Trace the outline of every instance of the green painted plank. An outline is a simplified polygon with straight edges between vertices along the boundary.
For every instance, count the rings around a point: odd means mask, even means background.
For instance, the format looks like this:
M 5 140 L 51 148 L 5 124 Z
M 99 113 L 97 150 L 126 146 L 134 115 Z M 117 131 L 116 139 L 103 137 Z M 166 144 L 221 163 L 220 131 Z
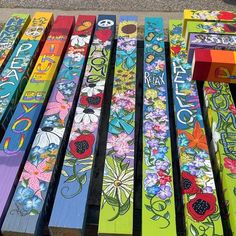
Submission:
M 133 207 L 134 161 L 135 122 L 136 66 L 137 36 L 137 17 L 133 16 L 121 16 L 119 26 L 116 56 L 116 62 L 113 88 L 112 101 L 110 112 L 109 127 L 107 142 L 103 181 L 101 205 L 98 231 L 99 235 L 132 235 L 133 227 Z
M 168 235 L 176 235 L 176 223 L 174 191 L 173 183 L 172 164 L 171 145 L 169 125 L 168 93 L 167 86 L 164 37 L 163 18 L 145 18 L 144 47 L 144 81 L 143 88 L 144 92 L 143 111 L 143 179 L 142 202 L 142 236 L 148 236 L 155 235 L 164 233 Z

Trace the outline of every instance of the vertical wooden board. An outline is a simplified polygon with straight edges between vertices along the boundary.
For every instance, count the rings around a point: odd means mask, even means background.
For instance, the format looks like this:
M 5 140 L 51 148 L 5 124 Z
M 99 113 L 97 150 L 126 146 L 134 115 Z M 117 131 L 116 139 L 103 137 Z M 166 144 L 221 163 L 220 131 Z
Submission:
M 56 163 L 60 157 L 60 153 L 65 147 L 65 143 L 64 139 L 68 136 L 71 124 L 72 115 L 75 109 L 75 104 L 78 98 L 81 74 L 84 68 L 88 50 L 95 23 L 96 16 L 79 16 L 65 56 L 54 86 L 44 114 L 22 173 L 13 198 L 6 216 L 2 229 L 5 234 L 11 233 L 32 235 L 37 234 L 42 231 L 43 226 L 42 222 L 45 216 L 48 215 L 47 208 L 48 201 L 55 190 L 53 173 L 56 171 Z M 26 207 L 29 202 L 37 201 L 32 210 Z M 23 195 L 27 192 L 30 194 Z M 34 174 L 36 172 L 41 174 Z
M 194 51 L 197 48 L 224 50 L 230 50 L 235 51 L 236 49 L 236 36 L 232 35 L 211 34 L 203 33 L 195 33 L 197 34 L 191 33 L 190 36 L 189 44 L 188 57 L 188 63 L 190 63 L 191 65 L 192 62 Z
M 1 74 L 0 75 L 0 125 L 4 131 L 5 130 L 9 122 L 22 92 L 25 86 L 30 75 L 40 51 L 45 38 L 52 23 L 53 17 L 52 13 L 37 12 L 32 19 L 27 28 L 8 61 Z
M 30 18 L 29 14 L 13 14 L 8 20 L 4 26 L 0 34 L 0 72 L 1 72 L 5 65 L 8 59 L 23 33 L 28 24 L 29 24 Z
M 100 119 L 105 86 L 106 80 L 108 75 L 108 71 L 115 30 L 116 21 L 115 16 L 109 15 L 100 15 L 97 22 L 93 40 L 90 50 L 84 77 L 73 123 L 72 128 L 67 147 L 64 161 L 57 191 L 53 208 L 49 224 L 49 228 L 52 235 L 81 235 L 85 224 L 87 205 L 91 176 L 93 169 L 93 164 L 96 152 L 98 140 L 98 130 Z
M 99 227 L 98 231 L 99 235 L 132 235 L 133 231 L 133 216 L 134 162 L 135 124 L 135 105 L 136 83 L 136 68 L 137 46 L 137 16 L 121 16 L 119 24 L 118 37 L 116 53 L 116 59 L 114 80 L 113 87 L 112 102 L 110 110 L 109 127 L 107 141 L 106 153 L 103 180 L 101 205 L 100 208 Z
M 217 168 L 220 173 L 221 182 L 223 187 L 224 193 L 225 202 L 227 206 L 230 226 L 233 233 L 236 232 L 236 223 L 235 221 L 236 207 L 234 203 L 235 201 L 235 190 L 236 180 L 235 182 L 236 172 L 234 167 L 235 161 L 236 151 L 235 147 L 236 115 L 236 110 L 229 86 L 228 84 L 220 83 L 205 82 L 204 84 L 205 104 L 207 108 L 208 113 L 211 112 L 211 119 L 210 126 L 212 133 L 212 140 L 214 151 L 216 155 Z
M 218 21 L 225 22 L 236 22 L 236 11 L 218 11 L 200 10 L 196 10 L 186 9 L 184 10 L 183 29 L 182 35 L 184 38 L 186 31 L 187 23 L 190 21 L 207 21 L 220 22 Z
M 198 95 L 196 82 L 191 80 L 191 66 L 187 62 L 186 46 L 183 37 L 181 36 L 182 26 L 181 21 L 175 20 L 170 21 L 169 32 L 169 36 L 171 55 L 172 77 L 174 103 L 177 134 L 178 153 L 180 161 L 181 176 L 185 219 L 187 235 L 200 235 L 204 233 L 206 235 L 223 235 L 222 223 L 220 215 L 218 200 L 216 193 L 216 190 L 209 153 L 199 99 Z
M 204 21 L 197 22 L 193 22 L 191 21 L 187 23 L 187 25 L 185 37 L 185 41 L 188 49 L 189 43 L 190 34 L 193 33 L 204 33 L 221 34 L 235 34 L 236 27 L 236 23 L 230 23 L 212 22 L 202 22 Z
M 144 47 L 144 82 L 143 87 L 144 93 L 143 100 L 143 179 L 142 202 L 142 236 L 149 236 L 164 233 L 168 235 L 176 235 L 176 222 L 174 193 L 172 167 L 171 144 L 170 138 L 169 121 L 168 96 L 166 73 L 164 35 L 163 22 L 162 18 L 145 18 Z
M 67 42 L 74 22 L 74 17 L 66 16 L 58 16 L 55 22 L 44 46 L 29 80 L 18 104 L 4 136 L 0 145 L 0 184 L 1 188 L 0 195 L 0 225 L 2 224 L 14 190 L 14 187 L 18 180 L 18 176 L 27 155 L 37 127 L 41 117 L 41 114 L 47 101 L 50 88 L 54 81 L 54 77 L 57 71 L 62 56 L 62 53 Z M 26 206 L 33 209 L 34 201 L 32 201 Z M 38 203 L 36 196 L 34 200 Z

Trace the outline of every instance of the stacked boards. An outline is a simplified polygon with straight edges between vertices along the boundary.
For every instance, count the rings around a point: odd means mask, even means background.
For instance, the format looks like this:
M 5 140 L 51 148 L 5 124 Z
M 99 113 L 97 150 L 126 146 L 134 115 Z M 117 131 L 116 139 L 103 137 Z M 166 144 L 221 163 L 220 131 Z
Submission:
M 73 234 L 80 235 L 84 231 L 90 182 L 92 175 L 94 160 L 96 154 L 98 139 L 98 128 L 101 121 L 101 111 L 103 100 L 105 85 L 108 74 L 109 65 L 111 54 L 111 50 L 115 33 L 115 27 L 116 23 L 115 16 L 109 15 L 100 15 L 98 18 L 89 54 L 79 98 L 78 102 L 76 106 L 76 110 L 68 143 L 66 148 L 66 152 L 54 204 L 49 224 L 49 227 L 52 235 L 63 234 L 61 235 Z
M 192 71 L 193 79 L 205 81 L 203 87 L 205 111 L 206 120 L 211 132 L 211 148 L 213 161 L 216 172 L 219 172 L 221 185 L 224 196 L 224 204 L 227 212 L 227 216 L 223 215 L 228 221 L 228 230 L 234 234 L 236 229 L 235 226 L 236 222 L 235 217 L 236 210 L 234 205 L 235 197 L 235 188 L 234 167 L 235 153 L 234 146 L 235 118 L 235 107 L 229 84 L 225 83 L 235 83 L 235 34 L 235 24 L 236 16 L 234 12 L 215 12 L 199 11 L 199 14 L 205 18 L 200 17 L 193 23 L 190 18 L 186 24 L 190 34 L 188 57 L 188 61 L 192 63 Z M 215 22 L 203 22 L 203 20 Z M 190 32 L 198 32 L 193 34 Z M 186 30 L 185 34 L 189 33 Z M 230 21 L 226 23 L 222 22 Z
M 81 75 L 83 71 L 91 37 L 94 28 L 95 16 L 79 16 L 77 21 L 63 61 L 45 111 L 35 138 L 22 173 L 2 228 L 4 233 L 14 232 L 15 234 L 22 232 L 26 234 L 38 234 L 42 229 L 43 221 L 50 208 L 51 203 L 50 199 L 54 195 L 55 189 L 53 186 L 55 183 L 55 173 L 66 143 L 67 138 L 70 129 L 72 116 L 74 112 L 76 103 L 78 99 L 79 87 L 81 80 Z M 37 202 L 33 209 L 26 211 L 24 202 L 33 202 Z M 28 194 L 22 196 L 23 192 L 28 192 Z M 41 174 L 34 175 L 34 171 Z M 87 27 L 83 27 L 86 21 Z M 14 214 L 11 212 L 17 212 Z
M 1 86 L 0 95 L 1 102 L 0 107 L 0 127 L 3 131 L 6 129 L 11 118 L 20 96 L 24 89 L 30 75 L 34 67 L 36 60 L 48 34 L 49 30 L 50 30 L 53 18 L 52 13 L 40 12 L 36 12 L 16 47 L 6 64 L 0 76 L 0 88 Z
M 40 119 L 51 88 L 53 84 L 56 73 L 72 28 L 74 23 L 74 17 L 58 16 L 54 23 L 47 39 L 37 61 L 29 80 L 23 92 L 19 102 L 8 126 L 0 146 L 1 179 L 0 184 L 2 189 L 0 195 L 0 205 L 1 223 L 2 223 L 12 195 L 13 194 L 14 186 L 18 180 L 18 174 L 21 169 L 31 145 L 32 140 L 35 135 L 35 130 L 37 127 Z M 25 205 L 21 205 L 19 201 L 18 207 L 24 211 L 34 211 L 34 204 Z M 31 168 L 32 175 L 41 172 L 35 172 Z M 38 196 L 35 194 L 35 200 L 38 200 Z M 33 181 L 34 187 L 38 186 Z M 25 187 L 29 183 L 27 180 Z M 23 204 L 27 204 L 25 200 Z

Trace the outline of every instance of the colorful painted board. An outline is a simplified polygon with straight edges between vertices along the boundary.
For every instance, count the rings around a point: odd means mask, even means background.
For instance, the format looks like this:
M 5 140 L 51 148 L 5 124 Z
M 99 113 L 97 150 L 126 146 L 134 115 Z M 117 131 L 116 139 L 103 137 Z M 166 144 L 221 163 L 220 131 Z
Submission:
M 183 26 L 183 30 L 182 35 L 185 36 L 187 24 L 190 21 L 210 21 L 219 22 L 217 21 L 226 22 L 236 22 L 236 11 L 217 11 L 201 10 L 197 10 L 185 9 L 184 12 Z
M 132 235 L 133 229 L 133 200 L 134 178 L 134 162 L 135 122 L 136 71 L 137 43 L 137 16 L 121 16 L 119 24 L 118 37 L 116 53 L 116 59 L 114 81 L 113 87 L 112 102 L 110 110 L 109 127 L 107 141 L 106 153 L 103 180 L 101 205 L 100 209 L 99 226 L 98 231 L 99 235 Z
M 0 125 L 3 131 L 5 130 L 10 120 L 16 106 L 34 66 L 47 35 L 52 23 L 53 17 L 52 13 L 41 12 L 37 12 L 32 19 L 18 44 L 13 52 L 0 76 Z
M 176 235 L 176 224 L 174 190 L 173 184 L 172 165 L 171 147 L 169 123 L 168 94 L 166 76 L 165 54 L 164 35 L 163 22 L 162 18 L 145 18 L 144 46 L 144 80 L 143 89 L 144 93 L 143 110 L 143 179 L 142 202 L 142 236 L 158 235 L 163 233 L 167 235 Z
M 189 41 L 191 33 L 203 33 L 220 34 L 226 34 L 230 35 L 231 34 L 235 34 L 236 28 L 236 23 L 230 23 L 212 22 L 193 22 L 191 21 L 187 23 L 185 38 L 186 45 L 189 45 Z
M 236 83 L 236 51 L 215 50 L 211 49 L 201 49 L 197 48 L 199 49 L 195 49 L 192 66 L 192 80 L 208 81 L 217 82 Z
M 53 208 L 49 224 L 50 231 L 52 235 L 81 235 L 85 224 L 87 205 L 91 175 L 93 170 L 93 164 L 96 152 L 98 140 L 98 128 L 100 120 L 105 85 L 108 74 L 108 70 L 115 31 L 115 27 L 116 23 L 115 16 L 107 15 L 99 15 L 92 44 L 90 50 L 84 77 L 73 123 L 72 128 L 67 147 L 64 161 L 57 191 Z
M 177 20 L 172 20 L 169 27 L 170 31 L 169 36 L 171 55 L 172 77 L 175 116 L 177 135 L 178 155 L 179 155 L 182 180 L 182 187 L 184 206 L 184 211 L 187 235 L 203 235 L 223 235 L 222 224 L 216 190 L 209 153 L 201 110 L 196 82 L 191 79 L 191 67 L 187 62 L 187 56 L 186 45 L 182 36 L 182 22 Z
M 190 37 L 188 49 L 188 63 L 192 64 L 193 53 L 194 55 L 194 50 L 197 48 L 201 48 L 223 50 L 230 50 L 235 51 L 236 49 L 236 36 L 232 35 L 209 34 L 204 34 L 200 33 L 196 34 L 192 33 L 191 35 L 190 33 Z
M 48 99 L 49 92 L 54 81 L 55 76 L 66 46 L 70 34 L 74 23 L 74 17 L 70 16 L 58 16 L 51 30 L 37 61 L 34 69 L 18 104 L 0 145 L 0 184 L 1 188 L 0 195 L 0 223 L 2 223 L 5 214 L 10 203 L 11 198 L 14 191 L 14 185 L 17 183 L 20 171 L 31 146 L 37 127 Z M 25 210 L 34 212 L 34 203 L 38 203 L 37 194 L 34 199 L 29 199 L 28 203 L 25 207 Z M 42 176 L 42 172 L 38 172 L 38 175 Z
M 233 235 L 236 231 L 236 209 L 235 202 L 236 194 L 235 190 L 236 182 L 235 178 L 236 176 L 236 171 L 235 167 L 236 161 L 236 150 L 235 145 L 236 141 L 235 137 L 236 125 L 236 110 L 229 86 L 228 84 L 220 83 L 215 83 L 209 82 L 204 84 L 204 91 L 205 103 L 208 120 L 209 125 L 212 132 L 212 147 L 214 151 L 215 155 L 215 160 L 218 169 L 220 173 L 221 182 L 224 194 L 225 202 L 227 207 L 228 213 L 229 222 Z
M 13 14 L 8 20 L 4 26 L 0 34 L 0 72 L 2 71 L 13 50 L 18 42 L 30 21 L 30 17 L 29 14 Z
M 75 110 L 75 105 L 78 99 L 81 74 L 84 68 L 91 37 L 94 27 L 96 16 L 79 16 L 67 52 L 65 56 L 44 114 L 40 126 L 38 130 L 19 182 L 17 186 L 16 191 L 5 219 L 2 229 L 5 233 L 13 233 L 18 234 L 23 233 L 29 235 L 37 234 L 39 230 L 37 228 L 38 224 L 42 228 L 42 222 L 47 211 L 48 200 L 55 190 L 54 179 L 54 174 L 57 168 L 56 164 L 59 160 L 61 151 L 65 148 L 65 140 L 67 140 L 71 124 L 71 120 Z M 31 209 L 27 209 L 26 206 L 30 200 L 38 203 Z M 30 192 L 30 194 L 23 197 L 19 200 L 19 196 L 22 196 L 22 192 Z M 40 175 L 34 173 L 40 173 Z

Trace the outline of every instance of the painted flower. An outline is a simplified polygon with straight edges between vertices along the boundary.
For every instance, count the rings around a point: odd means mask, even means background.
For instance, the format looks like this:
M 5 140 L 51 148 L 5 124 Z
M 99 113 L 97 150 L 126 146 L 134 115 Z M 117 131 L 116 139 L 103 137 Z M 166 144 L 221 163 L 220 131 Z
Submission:
M 192 134 L 188 132 L 183 130 L 179 130 L 178 133 L 181 134 L 185 134 L 189 142 L 188 146 L 191 148 L 195 148 L 196 147 L 200 149 L 207 150 L 208 150 L 208 148 L 205 133 L 204 135 L 204 131 L 201 127 L 199 122 L 195 122 L 195 124 L 194 129 Z
M 101 110 L 98 108 L 94 109 L 88 108 L 77 107 L 76 112 L 75 118 L 74 119 L 77 123 L 81 122 L 88 125 L 88 124 L 96 122 L 95 123 L 99 122 L 98 121 L 98 118 L 100 114 Z
M 160 189 L 157 194 L 157 195 L 160 199 L 164 200 L 171 197 L 172 196 L 171 187 L 167 185 L 162 185 L 161 184 Z
M 45 172 L 46 162 L 47 164 L 47 159 L 44 160 L 36 166 L 32 164 L 28 161 L 26 163 L 24 169 L 20 178 L 20 181 L 27 181 L 28 183 L 28 187 L 34 190 L 35 194 L 36 195 L 40 198 L 42 198 L 40 188 L 40 181 L 49 182 L 51 178 L 51 173 L 49 172 Z
M 16 202 L 21 204 L 22 203 L 27 199 L 32 198 L 34 194 L 34 191 L 30 188 L 21 186 L 17 188 L 16 193 L 14 199 Z
M 166 171 L 168 168 L 169 170 L 170 164 L 168 161 L 157 160 L 156 163 L 156 170 L 159 171 L 159 170 Z
M 114 197 L 117 192 L 118 198 L 120 203 L 124 203 L 123 202 L 124 195 L 126 199 L 129 198 L 132 192 L 133 186 L 133 169 L 129 167 L 122 170 L 119 166 L 119 165 L 115 159 L 111 158 L 109 160 L 105 160 L 105 170 L 104 181 L 103 183 L 105 187 L 104 192 L 106 195 Z
M 53 143 L 54 144 L 59 145 L 64 134 L 64 132 L 65 128 L 47 127 L 43 127 L 38 129 L 34 142 L 33 146 L 38 146 L 42 148 L 46 147 Z
M 183 147 L 188 147 L 189 143 L 189 142 L 186 135 L 183 133 L 179 135 L 178 136 L 178 146 Z
M 86 94 L 90 97 L 92 96 L 100 93 L 103 92 L 105 84 L 105 80 L 100 80 L 102 81 L 98 81 L 97 83 L 91 83 L 87 84 L 84 88 L 82 88 L 81 92 L 84 93 L 88 93 Z
M 200 193 L 196 194 L 195 198 L 191 199 L 187 204 L 188 213 L 192 216 L 192 218 L 198 222 L 204 221 L 207 217 L 213 214 L 216 210 L 216 199 L 214 195 L 209 193 Z
M 217 124 L 218 123 L 214 122 L 212 124 L 212 140 L 214 148 L 214 151 L 217 152 L 218 148 L 218 143 L 221 138 L 221 136 L 217 129 Z
M 80 99 L 80 101 L 81 105 L 86 106 L 91 106 L 97 108 L 101 107 L 102 105 L 103 95 L 104 94 L 100 93 L 95 95 L 89 96 L 82 95 Z
M 32 164 L 37 165 L 41 162 L 41 155 L 46 152 L 45 148 L 42 148 L 38 146 L 33 146 L 35 147 L 32 147 L 30 155 L 30 160 Z
M 56 102 L 49 102 L 46 109 L 45 115 L 53 115 L 58 113 L 61 120 L 64 121 L 69 112 L 71 105 L 72 107 L 72 102 L 67 102 L 62 94 L 58 91 L 56 95 Z
M 148 99 L 152 99 L 152 100 L 156 98 L 157 98 L 157 91 L 153 89 L 148 89 L 145 94 L 145 97 Z
M 224 159 L 224 167 L 230 170 L 231 173 L 236 174 L 236 160 L 233 160 L 227 157 L 225 158 Z
M 78 47 L 79 45 L 79 47 L 84 46 L 87 44 L 89 44 L 90 40 L 90 36 L 76 35 L 72 35 L 71 40 L 71 44 L 74 48 L 74 46 Z
M 159 180 L 159 178 L 157 174 L 153 173 L 148 173 L 144 181 L 144 184 L 145 188 L 150 187 L 154 185 L 156 185 Z
M 231 104 L 229 107 L 229 108 L 234 115 L 236 115 L 236 108 L 234 104 Z
M 163 170 L 159 170 L 157 173 L 160 178 L 160 180 L 159 180 L 161 185 L 166 185 L 166 183 L 171 182 L 171 176 L 167 175 Z
M 93 134 L 81 134 L 76 138 L 70 141 L 69 145 L 71 154 L 76 158 L 79 159 L 84 159 L 92 155 L 93 147 L 95 139 Z
M 69 57 L 65 57 L 63 61 L 63 66 L 62 66 L 58 76 L 62 77 L 69 80 L 73 80 L 74 77 L 79 75 L 81 71 L 82 67 L 82 61 L 77 61 L 73 59 L 75 58 Z
M 107 148 L 109 149 L 114 148 L 115 151 L 118 156 L 123 156 L 129 153 L 130 151 L 130 147 L 129 142 L 132 141 L 132 137 L 129 135 L 123 132 L 117 135 L 111 135 L 108 139 Z
M 146 191 L 148 195 L 158 195 L 156 194 L 160 191 L 160 187 L 156 185 L 152 185 L 154 186 L 148 187 L 147 186 Z
M 32 198 L 26 199 L 23 205 L 24 210 L 28 212 L 29 212 L 33 210 L 40 211 L 41 209 L 42 201 L 39 197 L 35 196 Z
M 194 176 L 185 171 L 183 171 L 182 174 L 182 181 L 183 193 L 186 194 L 194 194 L 200 192 L 200 190 L 196 183 L 196 176 Z
M 232 19 L 236 18 L 236 14 L 235 14 L 231 12 L 224 11 L 220 11 L 220 13 L 221 14 L 217 15 L 217 18 L 223 21 L 224 20 L 234 20 Z

